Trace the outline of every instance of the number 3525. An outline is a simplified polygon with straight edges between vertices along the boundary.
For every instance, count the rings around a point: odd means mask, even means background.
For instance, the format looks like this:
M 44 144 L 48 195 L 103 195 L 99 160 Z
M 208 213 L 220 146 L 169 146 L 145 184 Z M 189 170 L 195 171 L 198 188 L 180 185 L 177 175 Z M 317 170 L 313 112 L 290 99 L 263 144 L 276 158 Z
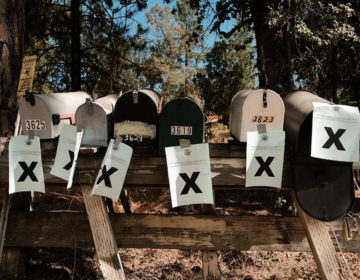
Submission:
M 256 115 L 251 119 L 251 123 L 272 123 L 274 121 L 275 117 L 273 116 L 266 116 Z

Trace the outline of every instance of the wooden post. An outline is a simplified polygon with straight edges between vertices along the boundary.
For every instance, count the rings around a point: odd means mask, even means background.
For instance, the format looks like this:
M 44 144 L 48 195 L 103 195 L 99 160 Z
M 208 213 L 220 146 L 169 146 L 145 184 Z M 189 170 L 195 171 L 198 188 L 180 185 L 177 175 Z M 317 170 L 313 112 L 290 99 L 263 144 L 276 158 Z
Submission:
M 220 275 L 218 267 L 218 261 L 217 251 L 203 251 L 203 258 L 202 262 L 203 266 L 203 279 L 206 280 L 216 280 L 220 279 Z M 208 214 L 215 214 L 215 191 L 213 188 L 213 193 L 214 203 L 212 204 L 201 204 L 201 213 Z
M 293 190 L 291 190 L 292 196 L 297 208 L 301 221 L 306 233 L 307 237 L 309 243 L 317 265 L 320 274 L 323 280 L 338 280 L 342 279 L 340 272 L 340 264 L 328 230 L 325 225 L 324 222 L 314 219 L 306 214 L 299 206 L 297 202 L 296 197 Z
M 0 264 L 2 258 L 4 241 L 5 237 L 7 221 L 8 217 L 9 210 L 11 197 L 8 193 L 8 190 L 5 190 L 4 193 L 2 207 L 0 219 Z
M 90 197 L 92 185 L 83 185 L 82 188 L 83 195 L 93 237 L 96 250 L 99 260 L 101 270 L 103 274 L 104 280 L 126 280 L 118 251 L 118 249 L 106 206 L 106 204 L 103 197 L 96 195 Z

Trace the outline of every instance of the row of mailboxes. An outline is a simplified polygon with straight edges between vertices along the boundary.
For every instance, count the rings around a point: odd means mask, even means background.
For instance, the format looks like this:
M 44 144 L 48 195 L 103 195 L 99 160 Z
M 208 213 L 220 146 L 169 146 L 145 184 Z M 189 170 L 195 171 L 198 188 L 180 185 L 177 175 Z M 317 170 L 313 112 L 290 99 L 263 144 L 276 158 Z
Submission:
M 82 141 L 82 145 L 107 146 L 111 137 L 122 136 L 123 142 L 133 147 L 159 148 L 159 155 L 165 155 L 165 147 L 178 146 L 180 139 L 190 139 L 191 144 L 198 144 L 203 142 L 204 134 L 204 116 L 202 110 L 195 100 L 189 97 L 182 96 L 172 99 L 163 109 L 163 99 L 158 92 L 148 89 L 128 91 L 119 97 L 113 94 L 94 100 L 85 92 L 42 94 L 29 94 L 20 103 L 20 116 L 23 129 L 23 135 L 27 135 L 29 130 L 33 130 L 35 135 L 43 139 L 53 139 L 60 135 L 61 126 L 64 122 L 81 126 L 84 130 Z
M 283 130 L 283 124 L 286 135 L 286 145 L 294 168 L 295 192 L 300 207 L 308 214 L 317 219 L 327 221 L 335 220 L 345 216 L 350 210 L 353 204 L 355 196 L 353 182 L 352 163 L 326 160 L 311 157 L 311 150 L 313 115 L 313 102 L 333 104 L 308 91 L 298 90 L 290 93 L 282 100 L 279 95 L 272 91 L 260 89 L 261 90 L 243 90 L 236 94 L 231 102 L 230 132 L 232 137 L 238 142 L 246 142 L 247 131 L 258 131 L 257 124 L 266 124 L 266 130 Z

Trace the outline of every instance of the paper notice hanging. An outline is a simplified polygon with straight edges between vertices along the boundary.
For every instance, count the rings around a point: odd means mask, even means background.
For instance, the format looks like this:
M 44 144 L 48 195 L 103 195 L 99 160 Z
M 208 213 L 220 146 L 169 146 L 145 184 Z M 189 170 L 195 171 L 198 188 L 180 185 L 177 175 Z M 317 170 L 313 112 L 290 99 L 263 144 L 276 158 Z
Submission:
M 247 143 L 246 166 L 246 187 L 253 187 L 257 186 L 281 188 L 284 156 L 285 136 L 285 131 L 269 131 L 264 134 L 260 134 L 257 132 L 247 132 Z
M 79 127 L 63 123 L 61 129 L 54 165 L 50 173 L 51 174 L 68 181 L 67 188 L 71 188 L 74 174 L 79 151 L 82 137 L 83 133 L 83 130 L 78 128 Z
M 116 147 L 114 139 L 111 139 L 100 170 L 96 179 L 91 195 L 95 194 L 110 198 L 117 201 L 120 195 L 131 159 L 133 151 L 133 149 L 127 145 L 123 143 L 121 143 Z
M 10 139 L 9 150 L 9 194 L 18 192 L 33 191 L 45 193 L 44 177 L 41 156 L 40 141 L 39 137 L 35 136 L 34 139 L 29 139 L 28 136 L 17 136 Z
M 209 144 L 196 144 L 185 148 L 180 148 L 180 146 L 165 148 L 168 169 L 168 173 L 170 184 L 170 188 L 172 203 L 172 207 L 175 207 L 190 204 L 213 204 L 213 196 L 211 175 L 209 149 Z
M 22 65 L 20 78 L 18 88 L 17 95 L 25 95 L 25 90 L 31 91 L 32 87 L 35 68 L 37 57 L 35 56 L 30 56 L 28 57 L 24 57 Z
M 349 162 L 358 162 L 359 145 L 360 123 L 360 116 L 358 108 L 344 105 L 330 105 L 322 103 L 313 102 L 314 106 L 313 115 L 312 133 L 311 154 L 312 157 L 320 158 L 329 160 Z

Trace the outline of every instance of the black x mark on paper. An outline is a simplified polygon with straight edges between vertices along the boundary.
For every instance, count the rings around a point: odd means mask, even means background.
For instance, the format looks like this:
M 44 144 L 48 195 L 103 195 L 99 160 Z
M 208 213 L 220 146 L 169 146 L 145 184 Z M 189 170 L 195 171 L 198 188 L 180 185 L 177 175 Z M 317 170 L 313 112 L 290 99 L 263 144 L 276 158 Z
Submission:
M 19 162 L 19 165 L 22 167 L 23 171 L 22 175 L 19 177 L 18 182 L 24 182 L 28 176 L 29 176 L 32 181 L 34 182 L 38 182 L 38 181 L 33 171 L 34 171 L 35 168 L 38 162 L 32 162 L 29 167 L 27 166 L 26 162 Z
M 324 127 L 329 137 L 329 138 L 326 143 L 322 146 L 322 148 L 329 149 L 334 143 L 337 149 L 338 150 L 345 151 L 345 149 L 340 141 L 340 137 L 344 134 L 346 130 L 344 129 L 338 129 L 336 133 L 333 132 L 332 128 L 328 127 Z
M 118 170 L 117 168 L 111 167 L 109 171 L 108 172 L 105 164 L 102 169 L 102 174 L 99 178 L 97 182 L 97 184 L 99 184 L 104 180 L 106 188 L 107 187 L 112 188 L 111 182 L 110 180 L 110 176 Z
M 271 169 L 270 170 L 270 165 L 274 159 L 274 157 L 268 157 L 265 162 L 263 161 L 262 157 L 255 157 L 259 164 L 260 164 L 260 168 L 258 170 L 255 174 L 255 176 L 261 176 L 264 171 L 266 172 L 269 177 L 275 177 Z
M 74 152 L 69 150 L 68 150 L 70 158 L 70 162 L 62 168 L 66 170 L 67 170 L 67 171 L 71 169 L 72 166 L 74 161 Z
M 193 173 L 190 179 L 186 173 L 182 173 L 178 175 L 186 182 L 186 183 L 180 195 L 183 195 L 188 194 L 188 193 L 191 187 L 193 189 L 195 193 L 202 193 L 201 189 L 198 186 L 195 182 L 200 173 L 201 172 L 193 172 Z

